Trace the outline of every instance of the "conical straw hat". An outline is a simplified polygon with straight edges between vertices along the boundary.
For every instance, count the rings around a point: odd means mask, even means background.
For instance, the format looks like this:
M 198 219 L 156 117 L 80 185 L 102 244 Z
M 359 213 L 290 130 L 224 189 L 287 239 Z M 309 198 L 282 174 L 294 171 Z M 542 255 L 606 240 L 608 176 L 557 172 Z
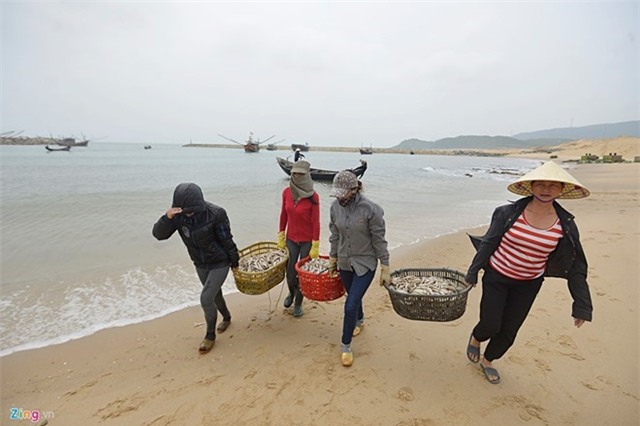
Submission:
M 584 198 L 590 195 L 589 190 L 584 187 L 572 176 L 564 169 L 553 161 L 549 161 L 521 177 L 506 188 L 511 192 L 519 195 L 528 196 L 532 195 L 531 185 L 532 181 L 554 181 L 563 183 L 564 187 L 562 192 L 558 199 L 575 199 Z

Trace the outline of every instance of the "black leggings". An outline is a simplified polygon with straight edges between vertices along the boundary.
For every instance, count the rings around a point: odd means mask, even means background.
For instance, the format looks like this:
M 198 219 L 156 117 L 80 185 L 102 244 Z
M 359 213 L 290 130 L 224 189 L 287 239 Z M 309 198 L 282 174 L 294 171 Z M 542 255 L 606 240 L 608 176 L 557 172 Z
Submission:
M 289 258 L 287 266 L 286 277 L 287 282 L 290 294 L 295 295 L 295 306 L 300 306 L 303 300 L 303 296 L 299 289 L 299 284 L 298 275 L 295 269 L 295 265 L 299 260 L 308 256 L 311 248 L 311 242 L 301 242 L 297 243 L 287 239 L 286 241 L 286 245 L 289 252 Z
M 484 358 L 489 361 L 501 358 L 514 343 L 517 333 L 524 322 L 531 308 L 544 280 L 543 276 L 532 280 L 522 281 L 509 278 L 499 273 L 487 265 L 482 282 L 482 295 L 480 307 L 480 320 L 473 330 L 473 337 L 480 342 L 489 340 L 484 353 Z
M 206 338 L 210 340 L 215 340 L 216 336 L 217 311 L 220 311 L 224 320 L 230 321 L 231 315 L 225 302 L 221 288 L 224 283 L 229 271 L 229 265 L 221 268 L 213 269 L 196 268 L 197 273 L 203 286 L 200 299 L 201 304 L 204 314 L 207 327 Z

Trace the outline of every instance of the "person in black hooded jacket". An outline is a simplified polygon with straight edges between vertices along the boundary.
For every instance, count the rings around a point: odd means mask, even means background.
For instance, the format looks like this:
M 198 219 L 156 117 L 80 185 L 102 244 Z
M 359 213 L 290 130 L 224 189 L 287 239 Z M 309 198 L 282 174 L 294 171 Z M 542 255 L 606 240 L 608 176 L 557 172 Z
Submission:
M 174 190 L 172 206 L 153 226 L 153 236 L 159 240 L 166 240 L 177 231 L 186 247 L 190 257 L 194 264 L 199 278 L 203 285 L 200 300 L 204 313 L 207 329 L 206 334 L 199 348 L 199 352 L 204 354 L 212 350 L 216 337 L 216 329 L 220 334 L 230 326 L 231 316 L 223 296 L 221 288 L 228 274 L 230 268 L 238 268 L 239 252 L 231 234 L 230 223 L 225 210 L 221 207 L 205 201 L 201 188 L 194 183 L 181 183 Z M 217 311 L 221 312 L 223 321 L 216 328 L 217 318 Z

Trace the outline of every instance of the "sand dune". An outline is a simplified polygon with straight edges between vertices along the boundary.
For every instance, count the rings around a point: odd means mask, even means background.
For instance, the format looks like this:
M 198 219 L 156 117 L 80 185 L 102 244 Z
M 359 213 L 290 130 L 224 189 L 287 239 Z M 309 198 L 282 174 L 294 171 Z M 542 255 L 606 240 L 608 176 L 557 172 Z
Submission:
M 589 153 L 601 157 L 613 153 L 620 155 L 627 161 L 633 161 L 635 156 L 640 156 L 640 138 L 626 137 L 619 137 L 621 138 L 593 140 L 579 140 L 555 146 L 538 148 L 534 150 L 511 150 L 506 152 L 510 155 L 515 156 L 545 159 L 549 159 L 551 155 L 557 155 L 559 160 L 578 160 L 583 155 Z M 550 153 L 544 151 L 552 151 Z

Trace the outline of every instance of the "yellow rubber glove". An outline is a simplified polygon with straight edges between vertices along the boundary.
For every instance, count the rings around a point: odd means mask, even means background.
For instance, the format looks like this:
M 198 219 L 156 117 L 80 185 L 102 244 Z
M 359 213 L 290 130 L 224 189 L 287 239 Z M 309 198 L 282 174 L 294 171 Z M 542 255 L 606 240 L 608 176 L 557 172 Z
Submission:
M 283 249 L 286 247 L 286 242 L 285 231 L 280 231 L 278 234 L 278 248 Z
M 315 241 L 312 241 L 311 248 L 309 253 L 309 257 L 312 259 L 318 258 L 319 256 L 319 243 L 321 243 L 317 240 L 313 240 Z
M 337 258 L 331 257 L 330 256 L 329 263 L 329 274 L 330 276 L 334 276 L 337 275 Z
M 379 281 L 380 286 L 386 285 L 390 285 L 391 283 L 390 269 L 389 265 L 387 265 L 381 264 L 380 279 L 380 283 Z

